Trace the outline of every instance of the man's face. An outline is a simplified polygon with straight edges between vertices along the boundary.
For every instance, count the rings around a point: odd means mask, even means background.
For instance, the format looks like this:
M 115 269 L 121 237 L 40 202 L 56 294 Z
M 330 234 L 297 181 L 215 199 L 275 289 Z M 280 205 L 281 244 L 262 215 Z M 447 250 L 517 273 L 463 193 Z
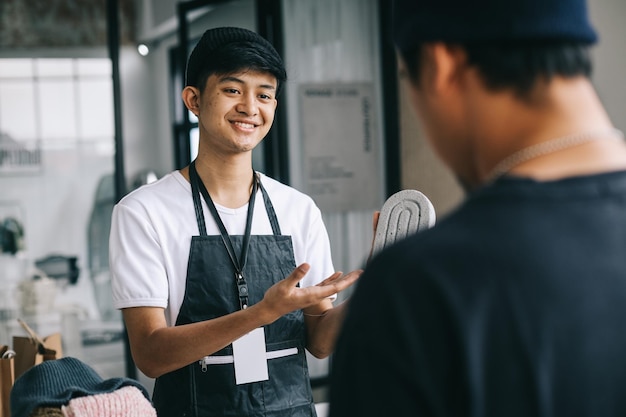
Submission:
M 198 106 L 194 111 L 198 117 L 199 121 L 201 149 L 205 143 L 210 151 L 226 154 L 232 154 L 249 152 L 257 146 L 267 134 L 272 125 L 277 104 L 276 96 L 277 82 L 274 76 L 268 73 L 251 71 L 243 71 L 238 73 L 228 74 L 214 74 L 208 77 L 204 90 L 199 93 Z

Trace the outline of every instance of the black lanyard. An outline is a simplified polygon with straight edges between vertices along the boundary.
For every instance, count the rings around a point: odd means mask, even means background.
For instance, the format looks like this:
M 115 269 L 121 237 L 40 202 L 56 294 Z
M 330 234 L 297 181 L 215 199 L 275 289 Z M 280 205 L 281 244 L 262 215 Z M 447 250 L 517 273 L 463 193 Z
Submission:
M 194 199 L 198 198 L 195 190 L 199 190 L 206 203 L 210 210 L 213 217 L 216 222 L 221 234 L 222 240 L 235 270 L 235 280 L 238 290 L 241 308 L 246 309 L 248 305 L 248 286 L 243 273 L 247 260 L 247 256 L 250 239 L 253 215 L 256 195 L 259 185 L 256 173 L 253 170 L 253 184 L 252 191 L 248 205 L 246 226 L 241 251 L 241 256 L 237 257 L 231 239 L 205 186 L 199 177 L 196 170 L 195 161 L 190 164 L 190 177 Z

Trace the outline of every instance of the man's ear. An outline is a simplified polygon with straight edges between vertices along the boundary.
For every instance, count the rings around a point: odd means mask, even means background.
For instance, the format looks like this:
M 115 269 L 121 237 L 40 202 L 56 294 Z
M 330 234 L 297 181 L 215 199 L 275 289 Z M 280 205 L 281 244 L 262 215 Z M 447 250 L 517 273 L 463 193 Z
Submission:
M 182 99 L 187 108 L 194 114 L 198 117 L 199 109 L 199 104 L 200 94 L 199 90 L 195 87 L 191 86 L 186 86 L 183 90 L 181 94 Z
M 429 71 L 429 81 L 428 79 L 429 88 L 438 93 L 446 93 L 452 91 L 449 89 L 457 89 L 463 85 L 464 76 L 467 68 L 467 56 L 465 50 L 459 46 L 438 42 L 425 45 Z

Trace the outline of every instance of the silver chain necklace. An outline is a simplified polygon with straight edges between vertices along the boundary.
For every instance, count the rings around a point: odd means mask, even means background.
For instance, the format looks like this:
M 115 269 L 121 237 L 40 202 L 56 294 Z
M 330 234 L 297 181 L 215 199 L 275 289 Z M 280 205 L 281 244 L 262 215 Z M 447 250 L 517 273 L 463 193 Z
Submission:
M 617 139 L 623 139 L 625 134 L 620 130 L 615 128 L 605 129 L 578 133 L 553 139 L 527 147 L 515 152 L 499 162 L 490 172 L 486 178 L 486 182 L 492 182 L 503 175 L 507 173 L 513 168 L 518 165 L 529 160 L 558 151 L 573 147 L 607 136 Z

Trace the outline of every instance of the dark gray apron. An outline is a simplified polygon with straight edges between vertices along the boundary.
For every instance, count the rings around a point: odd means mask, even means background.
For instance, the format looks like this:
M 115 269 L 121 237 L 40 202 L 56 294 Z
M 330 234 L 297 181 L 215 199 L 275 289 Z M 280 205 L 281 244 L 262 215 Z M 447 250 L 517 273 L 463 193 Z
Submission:
M 176 323 L 180 325 L 213 319 L 239 310 L 245 304 L 252 305 L 261 300 L 268 288 L 290 274 L 295 267 L 291 237 L 281 235 L 276 215 L 268 195 L 256 175 L 248 215 L 247 233 L 243 236 L 207 235 L 200 194 L 213 212 L 214 206 L 192 162 L 190 166 L 190 175 L 193 199 L 200 235 L 192 237 L 188 266 L 185 295 Z M 153 399 L 159 417 L 191 416 L 198 417 L 221 416 L 316 417 L 309 380 L 305 351 L 306 336 L 302 310 L 287 314 L 265 328 L 266 348 L 268 352 L 297 347 L 297 354 L 268 360 L 269 380 L 239 385 L 235 383 L 233 363 L 207 365 L 200 361 L 156 378 Z M 267 212 L 274 235 L 249 235 L 257 186 L 261 190 Z M 244 266 L 241 276 L 237 277 L 237 262 L 231 259 L 233 253 L 227 248 L 229 239 L 236 254 L 242 254 L 239 260 Z M 233 353 L 230 345 L 210 356 L 227 356 Z M 216 210 L 213 215 L 220 228 L 225 230 Z M 241 249 L 247 245 L 247 257 Z

